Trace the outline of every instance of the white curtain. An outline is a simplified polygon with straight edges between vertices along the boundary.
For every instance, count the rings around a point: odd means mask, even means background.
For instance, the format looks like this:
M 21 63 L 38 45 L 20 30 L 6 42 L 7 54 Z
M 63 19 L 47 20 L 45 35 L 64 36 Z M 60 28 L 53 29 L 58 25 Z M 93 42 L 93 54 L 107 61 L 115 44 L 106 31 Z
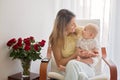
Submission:
M 119 30 L 117 30 L 119 26 L 119 18 L 120 20 L 119 15 L 120 11 L 119 4 L 120 0 L 54 0 L 55 4 L 55 10 L 56 14 L 60 9 L 66 8 L 64 9 L 68 9 L 75 13 L 77 19 L 100 19 L 100 31 L 101 31 L 100 33 L 101 45 L 107 47 L 107 53 L 108 57 L 112 59 L 116 64 L 118 67 L 118 72 L 120 75 L 120 67 L 118 61 L 119 63 L 119 46 L 120 46 L 118 42 L 119 38 L 117 38 L 119 35 Z M 118 78 L 119 80 L 120 78 L 120 77 Z
M 109 25 L 108 26 L 109 22 L 109 12 L 110 4 L 110 0 L 55 0 L 55 9 L 56 13 L 61 9 L 66 8 L 64 9 L 68 9 L 75 13 L 77 19 L 100 19 L 100 32 L 101 30 L 100 35 L 100 39 L 102 40 L 100 40 L 102 44 L 102 46 L 106 46 L 107 44 L 108 37 Z

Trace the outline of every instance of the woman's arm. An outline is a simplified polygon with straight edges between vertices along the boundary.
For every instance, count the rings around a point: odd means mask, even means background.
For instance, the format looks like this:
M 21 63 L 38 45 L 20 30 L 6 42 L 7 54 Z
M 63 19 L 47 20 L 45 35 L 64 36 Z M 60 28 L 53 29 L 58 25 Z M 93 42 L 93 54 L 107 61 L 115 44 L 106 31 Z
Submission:
M 79 52 L 80 57 L 84 59 L 92 57 L 97 57 L 99 54 L 98 50 L 90 50 L 92 51 L 82 50 L 80 48 L 80 54 Z
M 55 58 L 55 60 L 57 64 L 58 68 L 60 64 L 61 65 L 65 66 L 68 62 L 69 60 L 74 59 L 79 55 L 79 52 L 77 48 L 76 49 L 75 53 L 74 53 L 70 56 L 66 58 L 63 57 L 61 52 L 59 48 L 58 47 L 56 48 L 51 49 L 53 50 L 53 54 Z
M 62 65 L 59 65 L 58 69 L 61 71 L 65 71 L 66 67 Z
M 50 46 L 48 46 L 47 51 L 47 58 L 50 59 L 51 58 L 52 50 Z
M 91 54 L 90 56 L 89 51 L 80 49 L 81 48 L 78 48 L 80 52 L 79 51 L 79 56 L 84 59 L 92 57 L 91 56 Z

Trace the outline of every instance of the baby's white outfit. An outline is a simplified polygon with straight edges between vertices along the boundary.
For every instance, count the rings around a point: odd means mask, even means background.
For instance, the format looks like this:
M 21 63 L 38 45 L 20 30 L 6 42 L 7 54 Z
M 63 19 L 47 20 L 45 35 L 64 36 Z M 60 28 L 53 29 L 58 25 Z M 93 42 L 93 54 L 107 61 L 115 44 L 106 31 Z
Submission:
M 96 39 L 88 39 L 80 38 L 77 43 L 77 47 L 78 47 L 84 50 L 89 50 L 87 51 L 94 49 L 95 48 L 100 49 L 98 47 L 98 43 Z M 93 59 L 93 64 L 91 64 L 91 66 L 95 66 L 96 65 L 98 61 L 98 57 L 91 58 Z

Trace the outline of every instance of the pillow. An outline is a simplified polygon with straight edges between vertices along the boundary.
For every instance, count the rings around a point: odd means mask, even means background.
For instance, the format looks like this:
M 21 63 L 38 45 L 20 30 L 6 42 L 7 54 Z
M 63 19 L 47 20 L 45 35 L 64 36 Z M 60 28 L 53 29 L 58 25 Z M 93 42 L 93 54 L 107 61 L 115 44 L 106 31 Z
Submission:
M 56 72 L 48 72 L 48 77 L 51 78 L 62 80 L 64 80 L 64 76 Z

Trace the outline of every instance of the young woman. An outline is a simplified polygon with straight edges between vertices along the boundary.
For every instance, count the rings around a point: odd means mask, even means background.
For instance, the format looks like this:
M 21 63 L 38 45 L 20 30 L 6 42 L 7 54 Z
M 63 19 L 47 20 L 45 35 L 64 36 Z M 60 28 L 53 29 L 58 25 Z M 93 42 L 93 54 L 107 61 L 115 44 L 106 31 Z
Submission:
M 78 56 L 82 55 L 83 56 L 89 56 L 85 54 L 81 54 L 79 50 L 79 49 L 76 48 L 77 36 L 78 34 L 75 32 L 77 28 L 76 29 L 75 15 L 70 11 L 66 9 L 61 9 L 58 13 L 56 17 L 53 30 L 49 38 L 49 48 L 51 48 L 54 56 L 55 58 L 56 63 L 58 67 L 61 65 L 66 66 L 65 73 L 65 80 L 88 80 L 88 77 L 94 76 L 95 72 L 94 74 L 94 69 L 88 65 L 82 62 L 75 60 L 77 57 Z M 87 64 L 92 64 L 93 62 L 93 60 L 89 60 L 88 62 L 90 62 Z M 80 33 L 79 35 L 81 35 Z

